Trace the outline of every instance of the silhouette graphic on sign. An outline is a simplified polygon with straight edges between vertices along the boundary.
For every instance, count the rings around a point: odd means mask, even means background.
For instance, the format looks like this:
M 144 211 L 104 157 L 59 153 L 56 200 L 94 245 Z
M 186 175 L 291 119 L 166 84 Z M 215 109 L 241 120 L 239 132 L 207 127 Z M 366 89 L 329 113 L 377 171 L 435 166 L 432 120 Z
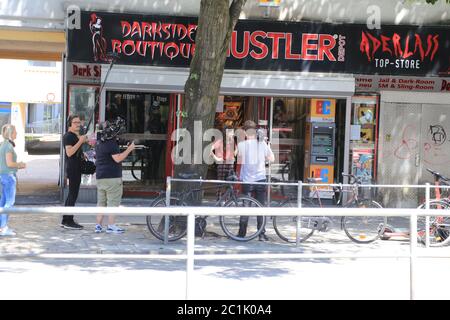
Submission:
M 102 18 L 95 13 L 91 13 L 91 19 L 89 25 L 92 36 L 93 54 L 95 62 L 96 61 L 110 62 L 110 59 L 106 57 L 107 45 L 106 39 L 103 36 Z

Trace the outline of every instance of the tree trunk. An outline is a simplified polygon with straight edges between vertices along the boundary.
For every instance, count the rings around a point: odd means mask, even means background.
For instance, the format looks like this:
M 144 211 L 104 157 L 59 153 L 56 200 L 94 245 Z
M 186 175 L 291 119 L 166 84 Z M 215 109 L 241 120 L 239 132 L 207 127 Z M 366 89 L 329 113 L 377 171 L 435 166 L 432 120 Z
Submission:
M 185 86 L 185 94 L 183 107 L 184 115 L 182 122 L 182 128 L 187 130 L 191 137 L 191 154 L 189 158 L 192 162 L 175 165 L 175 178 L 180 173 L 196 173 L 206 179 L 207 167 L 203 160 L 203 148 L 212 142 L 201 142 L 201 151 L 198 146 L 203 139 L 203 132 L 207 129 L 213 128 L 214 124 L 215 112 L 226 59 L 232 33 L 236 24 L 243 6 L 247 0 L 202 0 L 200 10 L 195 42 L 196 44 L 195 53 L 190 66 L 190 73 Z M 201 123 L 203 129 L 201 133 L 194 136 L 194 122 Z

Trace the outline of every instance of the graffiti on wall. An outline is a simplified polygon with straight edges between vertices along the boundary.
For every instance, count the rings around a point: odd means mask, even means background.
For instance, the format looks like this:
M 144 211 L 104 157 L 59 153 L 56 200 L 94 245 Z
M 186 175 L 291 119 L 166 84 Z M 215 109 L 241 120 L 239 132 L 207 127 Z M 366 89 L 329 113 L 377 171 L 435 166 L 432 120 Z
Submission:
M 442 123 L 432 123 L 427 126 L 428 130 L 427 135 L 423 144 L 423 160 L 425 164 L 432 165 L 442 165 L 450 163 L 450 141 L 447 140 L 447 136 L 445 128 Z
M 394 149 L 393 153 L 395 158 L 402 160 L 407 160 L 413 157 L 417 152 L 418 147 L 418 143 L 416 137 L 416 126 L 410 124 L 405 126 L 403 130 L 400 142 Z

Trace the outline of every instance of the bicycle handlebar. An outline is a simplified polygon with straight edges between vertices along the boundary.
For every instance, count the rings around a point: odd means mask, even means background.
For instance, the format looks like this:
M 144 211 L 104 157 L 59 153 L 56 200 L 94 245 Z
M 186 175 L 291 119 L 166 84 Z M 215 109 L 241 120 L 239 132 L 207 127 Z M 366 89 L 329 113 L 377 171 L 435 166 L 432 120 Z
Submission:
M 348 174 L 342 173 L 342 176 L 345 177 L 349 177 L 350 179 L 349 183 L 352 184 L 362 184 L 362 178 L 360 177 L 358 177 L 352 174 Z
M 450 181 L 450 179 L 444 176 L 439 173 L 428 168 L 425 169 L 432 174 L 435 178 L 435 182 L 439 182 L 440 179 L 443 182 L 449 183 Z

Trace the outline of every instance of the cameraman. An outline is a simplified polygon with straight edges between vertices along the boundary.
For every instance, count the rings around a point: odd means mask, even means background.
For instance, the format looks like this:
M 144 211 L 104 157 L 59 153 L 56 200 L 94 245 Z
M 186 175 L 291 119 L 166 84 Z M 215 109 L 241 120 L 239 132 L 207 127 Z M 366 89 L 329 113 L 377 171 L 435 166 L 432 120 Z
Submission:
M 245 135 L 247 139 L 238 143 L 238 161 L 241 165 L 240 178 L 242 182 L 266 182 L 266 172 L 265 165 L 266 161 L 274 162 L 274 155 L 266 138 L 262 135 L 260 130 L 256 131 L 256 122 L 247 119 L 244 124 Z M 256 193 L 256 199 L 263 205 L 266 203 L 266 190 L 267 186 L 263 185 L 242 184 L 242 190 L 243 194 L 247 194 L 251 196 L 252 191 Z M 241 216 L 240 219 L 238 237 L 245 237 L 247 230 L 249 216 Z M 265 234 L 265 229 L 259 235 L 259 241 L 266 241 L 269 239 Z M 258 216 L 257 219 L 257 227 L 260 228 L 262 221 L 262 217 Z M 257 135 L 259 136 L 257 140 Z
M 100 139 L 96 142 L 96 168 L 97 190 L 97 206 L 102 207 L 118 207 L 121 202 L 123 192 L 122 173 L 122 167 L 121 162 L 125 160 L 127 157 L 135 148 L 134 142 L 128 145 L 127 149 L 121 153 L 120 152 L 117 136 L 121 130 L 120 125 L 116 126 L 112 126 L 106 121 L 103 129 L 103 133 L 99 134 Z M 106 229 L 106 233 L 123 233 L 125 230 L 115 225 L 115 216 L 109 216 L 108 221 L 108 225 Z M 103 214 L 97 217 L 97 223 L 95 227 L 95 233 L 101 233 L 103 230 L 102 224 L 103 220 Z

